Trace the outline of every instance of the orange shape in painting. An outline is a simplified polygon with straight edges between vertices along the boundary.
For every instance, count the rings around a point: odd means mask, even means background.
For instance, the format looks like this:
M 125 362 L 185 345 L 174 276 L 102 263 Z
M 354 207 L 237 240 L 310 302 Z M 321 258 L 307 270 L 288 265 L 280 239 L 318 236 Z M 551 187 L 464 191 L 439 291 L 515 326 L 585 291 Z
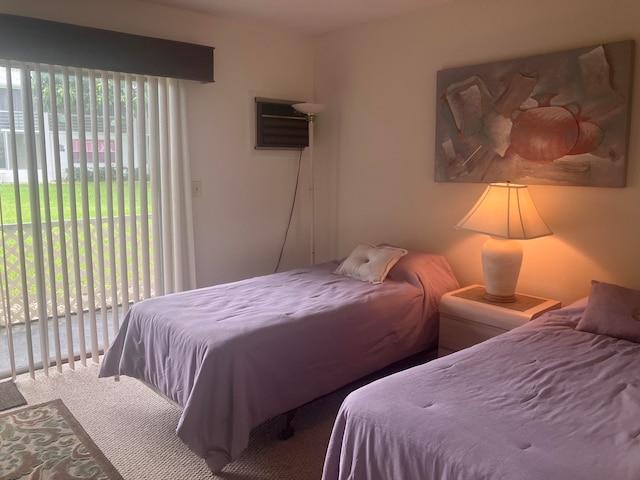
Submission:
M 553 161 L 570 153 L 578 141 L 580 128 L 573 114 L 563 107 L 550 106 L 530 109 L 523 112 L 515 118 L 511 132 L 511 145 L 520 156 L 526 159 L 534 161 Z
M 598 125 L 590 122 L 579 122 L 579 134 L 575 145 L 569 153 L 569 155 L 575 155 L 585 153 L 589 153 L 596 149 L 602 142 L 604 138 L 604 133 Z

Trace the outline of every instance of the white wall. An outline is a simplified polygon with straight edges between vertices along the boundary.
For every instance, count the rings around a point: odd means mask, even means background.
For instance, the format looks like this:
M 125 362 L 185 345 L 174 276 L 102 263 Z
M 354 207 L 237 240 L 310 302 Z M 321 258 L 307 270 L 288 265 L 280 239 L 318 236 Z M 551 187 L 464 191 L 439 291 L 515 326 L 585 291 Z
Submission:
M 348 253 L 358 241 L 387 242 L 445 254 L 462 284 L 482 283 L 479 249 L 485 237 L 452 229 L 485 188 L 480 184 L 434 183 L 435 76 L 439 69 L 511 58 L 624 39 L 640 39 L 640 4 L 635 0 L 482 0 L 457 0 L 420 12 L 341 31 L 315 39 L 229 20 L 132 1 L 62 0 L 0 0 L 0 12 L 30 16 L 215 46 L 216 84 L 189 85 L 189 118 L 193 178 L 202 181 L 203 196 L 193 199 L 198 284 L 202 286 L 270 272 L 275 266 L 293 192 L 298 153 L 254 151 L 254 96 L 303 100 L 314 100 L 328 104 L 316 123 L 317 239 L 319 261 Z M 524 242 L 525 257 L 518 290 L 558 298 L 565 303 L 587 294 L 591 278 L 640 288 L 640 167 L 640 137 L 634 133 L 640 128 L 640 73 L 636 62 L 627 189 L 531 186 L 533 197 L 555 236 Z M 308 227 L 304 200 L 296 211 L 284 268 L 307 262 Z
M 434 183 L 434 157 L 436 72 L 441 69 L 519 57 L 632 38 L 640 43 L 640 3 L 636 0 L 456 0 L 432 9 L 330 34 L 318 39 L 316 47 L 316 100 L 329 105 L 317 123 L 317 163 L 322 181 L 319 191 L 324 234 L 321 240 L 320 257 L 347 254 L 358 241 L 387 242 L 446 255 L 462 285 L 482 282 L 480 248 L 485 236 L 454 230 L 453 225 L 469 210 L 486 186 L 481 184 Z M 636 60 L 627 189 L 544 186 L 529 187 L 543 217 L 556 235 L 522 243 L 525 253 L 518 291 L 561 299 L 565 304 L 588 293 L 591 278 L 640 288 L 640 135 L 640 61 Z
M 190 146 L 193 179 L 202 181 L 202 197 L 193 198 L 198 286 L 202 286 L 272 272 L 275 267 L 289 214 L 297 168 L 298 152 L 254 151 L 255 139 L 254 96 L 306 101 L 313 99 L 313 44 L 309 37 L 189 12 L 128 0 L 19 0 L 0 0 L 0 12 L 46 19 L 206 45 L 215 47 L 215 84 L 188 83 Z M 307 263 L 308 230 L 303 202 L 297 210 L 284 261 L 284 268 Z

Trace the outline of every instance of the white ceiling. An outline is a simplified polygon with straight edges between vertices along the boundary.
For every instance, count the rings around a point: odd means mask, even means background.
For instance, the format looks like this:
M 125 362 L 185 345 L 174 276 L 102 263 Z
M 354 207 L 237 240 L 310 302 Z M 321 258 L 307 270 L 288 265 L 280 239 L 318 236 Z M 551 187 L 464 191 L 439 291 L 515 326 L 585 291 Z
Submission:
M 288 29 L 311 35 L 317 35 L 353 26 L 374 20 L 410 12 L 434 5 L 444 3 L 451 0 L 142 0 L 150 3 L 161 4 L 210 14 L 222 17 L 230 17 L 251 22 Z

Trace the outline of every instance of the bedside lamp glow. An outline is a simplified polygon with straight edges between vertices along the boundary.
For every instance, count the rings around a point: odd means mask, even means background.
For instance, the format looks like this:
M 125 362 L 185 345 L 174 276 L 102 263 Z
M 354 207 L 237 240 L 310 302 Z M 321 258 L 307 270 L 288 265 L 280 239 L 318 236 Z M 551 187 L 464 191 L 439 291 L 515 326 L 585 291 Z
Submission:
M 522 246 L 515 240 L 526 240 L 549 235 L 553 233 L 541 218 L 525 185 L 506 183 L 492 183 L 486 189 L 475 205 L 454 227 L 491 236 L 482 246 L 482 262 L 486 292 L 484 297 L 490 301 L 503 302 L 515 302 L 515 291 L 523 256 Z

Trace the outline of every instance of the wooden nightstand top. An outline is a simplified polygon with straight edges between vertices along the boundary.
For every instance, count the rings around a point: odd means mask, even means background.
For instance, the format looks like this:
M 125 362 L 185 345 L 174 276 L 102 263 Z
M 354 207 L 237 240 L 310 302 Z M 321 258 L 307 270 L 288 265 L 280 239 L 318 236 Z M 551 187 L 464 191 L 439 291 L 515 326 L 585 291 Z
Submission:
M 515 293 L 516 301 L 507 303 L 488 300 L 483 296 L 485 292 L 484 286 L 478 285 L 473 285 L 454 292 L 453 296 L 459 297 L 474 301 L 501 307 L 524 312 L 537 306 L 545 302 L 547 299 Z
M 516 302 L 507 303 L 493 302 L 483 298 L 484 289 L 483 285 L 471 285 L 454 291 L 449 292 L 442 297 L 440 305 L 440 313 L 446 315 L 486 325 L 490 325 L 504 330 L 508 330 L 525 323 L 537 317 L 546 311 L 559 308 L 562 304 L 556 300 L 516 293 Z

